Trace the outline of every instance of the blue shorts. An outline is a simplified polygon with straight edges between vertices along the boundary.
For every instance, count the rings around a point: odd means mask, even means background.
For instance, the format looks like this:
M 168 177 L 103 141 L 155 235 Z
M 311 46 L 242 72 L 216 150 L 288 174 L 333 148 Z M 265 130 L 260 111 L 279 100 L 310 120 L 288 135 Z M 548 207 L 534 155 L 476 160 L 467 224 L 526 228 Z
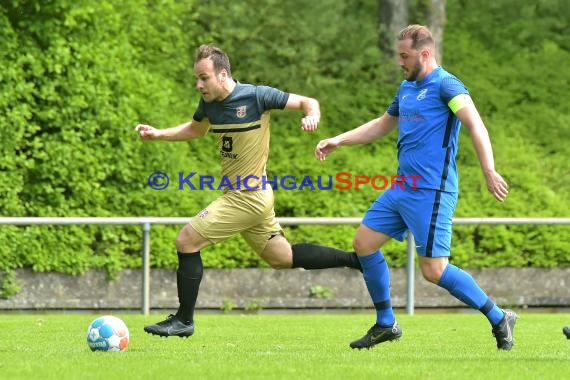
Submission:
M 446 192 L 428 189 L 401 189 L 396 187 L 387 190 L 377 198 L 365 214 L 362 223 L 373 230 L 387 235 L 402 242 L 406 236 L 407 230 L 411 231 L 415 241 L 416 249 L 419 255 L 427 257 L 439 257 L 450 256 L 450 251 L 452 232 L 452 219 L 457 202 L 458 193 Z

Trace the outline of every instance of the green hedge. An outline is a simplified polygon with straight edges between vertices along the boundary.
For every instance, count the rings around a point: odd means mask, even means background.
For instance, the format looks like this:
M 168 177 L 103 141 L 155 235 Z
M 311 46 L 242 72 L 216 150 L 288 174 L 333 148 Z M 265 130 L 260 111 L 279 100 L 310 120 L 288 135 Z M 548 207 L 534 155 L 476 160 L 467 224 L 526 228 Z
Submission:
M 342 149 L 322 164 L 312 158 L 313 147 L 320 139 L 348 130 L 384 112 L 402 78 L 392 58 L 382 56 L 377 47 L 377 0 L 270 1 L 200 2 L 195 0 L 151 2 L 128 0 L 119 3 L 63 0 L 43 1 L 11 0 L 0 7 L 0 152 L 0 214 L 7 216 L 182 216 L 190 218 L 220 194 L 215 191 L 152 191 L 145 182 L 151 172 L 218 174 L 219 164 L 213 135 L 188 143 L 141 143 L 132 129 L 139 121 L 166 128 L 190 119 L 198 100 L 192 70 L 193 51 L 200 43 L 215 42 L 230 54 L 234 76 L 242 82 L 266 84 L 320 99 L 323 115 L 320 131 L 314 135 L 300 133 L 298 112 L 273 112 L 271 152 L 268 170 L 270 175 L 328 175 L 343 171 L 372 175 L 396 172 L 395 134 L 376 144 Z M 456 2 L 448 3 L 443 65 L 467 83 L 492 136 L 497 168 L 511 184 L 510 197 L 500 205 L 487 192 L 468 134 L 462 131 L 458 161 L 461 180 L 461 194 L 456 216 L 568 216 L 570 212 L 569 176 L 570 104 L 567 93 L 570 66 L 559 64 L 570 59 L 570 44 L 567 39 L 568 9 L 561 1 L 540 1 L 533 5 L 522 5 L 516 0 L 499 0 L 490 5 Z M 103 268 L 113 277 L 123 268 L 140 266 L 140 230 L 135 227 L 105 226 L 1 226 L 0 231 L 0 270 L 9 271 L 20 267 L 77 274 L 92 268 Z M 468 267 L 510 266 L 552 267 L 570 264 L 570 230 L 564 226 L 456 226 L 454 233 L 454 261 Z M 356 191 L 276 191 L 276 211 L 279 216 L 361 216 L 378 194 L 372 188 Z M 239 237 L 207 250 L 203 256 L 206 267 L 225 268 L 264 266 Z M 291 242 L 310 241 L 350 249 L 355 226 L 300 226 L 285 229 Z M 180 226 L 154 226 L 152 233 L 152 266 L 175 267 L 174 241 Z M 405 265 L 405 245 L 391 241 L 384 250 L 393 266 Z

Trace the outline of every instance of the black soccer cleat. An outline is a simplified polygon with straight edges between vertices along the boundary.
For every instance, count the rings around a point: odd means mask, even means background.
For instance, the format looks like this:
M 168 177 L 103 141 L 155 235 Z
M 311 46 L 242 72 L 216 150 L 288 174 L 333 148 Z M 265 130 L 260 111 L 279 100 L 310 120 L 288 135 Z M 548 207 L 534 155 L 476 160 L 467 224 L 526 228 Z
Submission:
M 370 348 L 382 342 L 398 340 L 403 335 L 402 330 L 396 321 L 392 327 L 382 327 L 376 324 L 370 328 L 366 334 L 361 338 L 350 343 L 350 347 L 354 349 Z
M 503 350 L 511 350 L 514 344 L 514 329 L 518 315 L 512 310 L 504 309 L 505 316 L 501 322 L 497 326 L 493 326 L 492 331 L 493 336 L 496 338 L 497 344 L 497 348 Z
M 563 328 L 563 331 L 564 335 L 568 338 L 566 339 L 570 339 L 570 326 L 567 326 Z
M 162 337 L 176 336 L 181 337 L 187 337 L 191 336 L 194 332 L 194 323 L 184 323 L 174 315 L 170 314 L 166 320 L 157 323 L 152 325 L 145 326 L 144 331 L 150 334 L 154 335 L 158 335 Z

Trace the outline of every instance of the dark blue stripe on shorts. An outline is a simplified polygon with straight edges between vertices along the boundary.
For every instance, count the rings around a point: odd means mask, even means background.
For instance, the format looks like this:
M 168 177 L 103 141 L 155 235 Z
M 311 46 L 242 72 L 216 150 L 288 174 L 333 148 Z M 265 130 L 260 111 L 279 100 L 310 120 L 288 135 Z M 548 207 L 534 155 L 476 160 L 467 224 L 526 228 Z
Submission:
M 432 211 L 432 217 L 431 215 L 430 225 L 427 242 L 426 247 L 426 257 L 432 257 L 432 253 L 433 249 L 435 232 L 439 210 L 442 191 L 435 191 L 435 199 Z

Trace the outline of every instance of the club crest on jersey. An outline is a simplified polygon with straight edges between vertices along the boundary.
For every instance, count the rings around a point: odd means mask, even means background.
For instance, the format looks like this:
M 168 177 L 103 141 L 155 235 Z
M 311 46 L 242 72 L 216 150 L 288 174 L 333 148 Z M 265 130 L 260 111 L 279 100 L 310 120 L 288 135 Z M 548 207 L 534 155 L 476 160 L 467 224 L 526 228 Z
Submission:
M 241 106 L 236 108 L 236 117 L 240 118 L 244 118 L 246 116 L 247 112 L 247 106 Z
M 427 87 L 426 89 L 421 90 L 416 99 L 419 101 L 420 101 L 426 97 L 426 94 L 428 91 Z

